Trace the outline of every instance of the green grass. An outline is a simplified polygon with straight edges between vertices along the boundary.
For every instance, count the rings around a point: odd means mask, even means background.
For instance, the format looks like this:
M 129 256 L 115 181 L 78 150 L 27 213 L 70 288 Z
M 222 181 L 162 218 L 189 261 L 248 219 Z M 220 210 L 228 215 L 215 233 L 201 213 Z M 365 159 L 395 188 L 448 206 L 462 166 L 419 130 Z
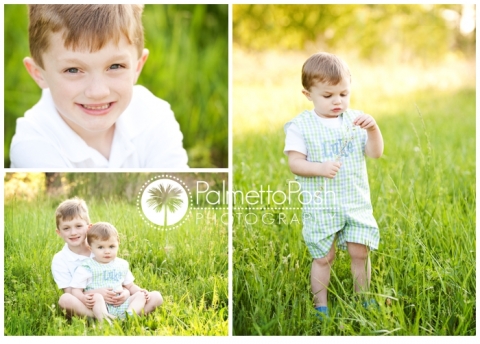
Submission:
M 381 305 L 379 311 L 366 311 L 354 298 L 349 255 L 338 249 L 329 288 L 329 305 L 332 317 L 321 324 L 315 317 L 309 278 L 311 258 L 301 236 L 301 224 L 293 216 L 301 217 L 301 209 L 274 209 L 274 204 L 264 205 L 265 209 L 238 209 L 247 205 L 237 200 L 234 210 L 235 218 L 234 224 L 233 287 L 233 335 L 476 335 L 476 261 L 475 210 L 476 206 L 475 153 L 475 89 L 468 86 L 442 90 L 434 87 L 394 93 L 376 85 L 376 92 L 371 92 L 375 82 L 365 86 L 368 91 L 361 92 L 362 80 L 354 76 L 358 91 L 353 93 L 353 108 L 365 108 L 376 118 L 384 136 L 385 152 L 380 160 L 367 159 L 373 209 L 380 229 L 381 239 L 379 250 L 371 252 L 372 268 L 371 296 Z M 288 167 L 287 158 L 283 153 L 284 141 L 283 123 L 297 114 L 287 112 L 294 108 L 299 113 L 309 103 L 300 105 L 300 86 L 288 97 L 279 97 L 283 85 L 277 74 L 257 75 L 257 81 L 247 83 L 238 72 L 239 78 L 234 84 L 235 104 L 244 104 L 247 98 L 253 108 L 272 107 L 272 111 L 246 112 L 240 107 L 234 110 L 234 187 L 239 191 L 267 189 L 287 191 L 287 183 L 294 178 Z M 261 216 L 266 213 L 275 220 L 273 224 L 262 223 Z M 264 90 L 252 95 L 251 90 L 260 88 L 265 81 Z M 284 83 L 299 83 L 299 76 Z M 254 224 L 254 215 L 244 216 L 248 213 L 256 214 L 259 220 Z M 297 200 L 290 207 L 302 207 Z M 266 105 L 264 99 L 276 99 Z
M 137 83 L 145 86 L 157 96 L 169 102 L 180 125 L 184 138 L 184 146 L 188 154 L 190 167 L 228 167 L 228 5 L 146 5 L 143 18 L 145 38 L 145 47 L 151 52 Z M 26 5 L 4 5 L 5 46 L 11 47 L 4 52 L 5 90 L 4 167 L 10 167 L 9 152 L 11 141 L 15 131 L 16 119 L 21 116 L 39 100 L 41 91 L 28 74 L 22 63 L 23 58 L 29 55 L 27 28 L 28 24 L 27 9 Z
M 114 199 L 90 198 L 88 204 L 92 222 L 107 221 L 115 225 L 121 236 L 119 256 L 129 261 L 137 285 L 149 290 L 159 290 L 164 299 L 164 305 L 147 316 L 125 321 L 115 321 L 113 327 L 106 326 L 102 329 L 82 318 L 66 319 L 58 308 L 57 302 L 61 294 L 53 279 L 50 268 L 53 255 L 63 247 L 64 243 L 55 233 L 54 211 L 61 200 L 39 197 L 31 202 L 15 199 L 5 201 L 4 268 L 4 334 L 8 336 L 15 335 L 55 335 L 223 335 L 228 335 L 228 301 L 227 274 L 228 268 L 227 245 L 227 228 L 219 222 L 204 226 L 197 226 L 194 220 L 190 220 L 178 229 L 167 231 L 160 231 L 143 224 L 133 201 L 129 203 Z

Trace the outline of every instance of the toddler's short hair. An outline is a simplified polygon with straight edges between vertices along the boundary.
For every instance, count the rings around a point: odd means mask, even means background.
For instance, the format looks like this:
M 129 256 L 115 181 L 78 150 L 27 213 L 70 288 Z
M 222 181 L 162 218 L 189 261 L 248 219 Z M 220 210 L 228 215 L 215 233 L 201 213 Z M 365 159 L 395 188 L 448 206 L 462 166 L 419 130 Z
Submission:
M 128 5 L 121 4 L 115 5 L 91 4 L 72 4 L 68 5 L 28 5 L 29 11 L 29 44 L 32 57 L 39 66 L 44 69 L 41 54 L 49 49 L 49 41 L 50 33 L 58 32 L 63 30 L 64 48 L 75 50 L 80 49 L 88 49 L 92 52 L 98 51 L 111 40 L 117 45 L 123 33 L 129 43 L 135 45 L 140 58 L 144 45 L 143 28 L 141 20 L 143 5 L 136 4 Z
M 113 236 L 115 236 L 119 242 L 120 240 L 119 235 L 117 230 L 112 224 L 105 222 L 98 222 L 93 224 L 91 228 L 87 231 L 87 241 L 90 246 L 93 241 L 104 241 L 109 239 Z
M 335 55 L 329 53 L 321 52 L 313 55 L 307 59 L 302 68 L 302 85 L 308 91 L 314 84 L 319 82 L 331 85 L 337 85 L 342 79 L 351 78 L 349 69 L 346 63 L 341 59 Z
M 87 206 L 84 200 L 77 197 L 63 201 L 57 208 L 55 213 L 56 219 L 56 225 L 59 230 L 59 225 L 61 220 L 68 221 L 76 217 L 79 217 L 84 220 L 89 224 L 90 220 Z

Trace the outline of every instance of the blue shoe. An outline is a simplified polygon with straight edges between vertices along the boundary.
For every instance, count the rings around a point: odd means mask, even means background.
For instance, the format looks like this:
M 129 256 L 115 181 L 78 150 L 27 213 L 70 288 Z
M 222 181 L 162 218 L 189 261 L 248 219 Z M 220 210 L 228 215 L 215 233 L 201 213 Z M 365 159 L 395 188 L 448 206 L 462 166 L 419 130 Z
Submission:
M 328 307 L 326 306 L 318 306 L 320 307 L 315 307 L 316 312 L 316 316 L 319 320 L 323 320 L 328 318 Z
M 362 302 L 362 306 L 366 309 L 368 310 L 369 309 L 379 310 L 379 305 L 375 299 L 372 299 Z

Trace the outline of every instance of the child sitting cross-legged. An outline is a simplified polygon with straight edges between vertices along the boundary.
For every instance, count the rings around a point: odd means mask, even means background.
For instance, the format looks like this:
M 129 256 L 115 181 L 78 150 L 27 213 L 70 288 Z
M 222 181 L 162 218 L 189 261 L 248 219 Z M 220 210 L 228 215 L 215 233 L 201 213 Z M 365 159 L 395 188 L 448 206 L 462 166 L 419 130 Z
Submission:
M 85 297 L 84 291 L 100 288 L 111 288 L 115 291 L 121 292 L 123 288 L 128 289 L 131 296 L 122 304 L 118 306 L 106 303 L 102 295 L 97 293 L 93 294 L 94 301 L 94 305 L 92 309 L 94 317 L 99 320 L 107 320 L 110 324 L 110 319 L 121 318 L 125 318 L 125 314 L 134 315 L 132 313 L 141 314 L 143 309 L 148 307 L 149 302 L 153 302 L 158 296 L 151 298 L 149 292 L 133 283 L 134 277 L 130 271 L 128 262 L 122 259 L 117 257 L 119 245 L 119 236 L 115 227 L 108 223 L 104 222 L 100 222 L 93 225 L 87 232 L 87 241 L 95 257 L 83 260 L 80 266 L 76 269 L 71 282 L 72 294 L 81 300 Z

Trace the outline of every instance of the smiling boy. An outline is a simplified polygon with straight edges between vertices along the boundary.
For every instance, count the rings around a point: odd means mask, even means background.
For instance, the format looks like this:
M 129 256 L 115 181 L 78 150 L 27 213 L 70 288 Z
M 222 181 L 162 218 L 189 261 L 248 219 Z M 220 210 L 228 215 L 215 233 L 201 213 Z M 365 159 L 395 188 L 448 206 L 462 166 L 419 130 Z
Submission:
M 141 19 L 143 5 L 29 5 L 29 37 L 31 56 L 24 59 L 24 64 L 28 72 L 43 91 L 40 101 L 21 118 L 17 120 L 16 132 L 11 145 L 11 168 L 131 168 L 148 167 L 187 168 L 187 156 L 182 144 L 183 136 L 168 103 L 156 97 L 143 86 L 135 85 L 149 53 L 144 47 L 143 30 Z

